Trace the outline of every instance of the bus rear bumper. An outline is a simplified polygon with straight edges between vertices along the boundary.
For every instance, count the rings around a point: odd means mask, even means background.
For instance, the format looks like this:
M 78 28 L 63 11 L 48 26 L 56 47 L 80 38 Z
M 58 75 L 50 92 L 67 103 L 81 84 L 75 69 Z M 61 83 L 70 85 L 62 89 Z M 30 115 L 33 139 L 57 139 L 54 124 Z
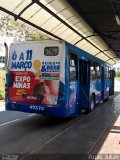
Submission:
M 7 102 L 6 101 L 5 108 L 6 106 L 6 110 L 18 111 L 30 113 L 34 113 L 46 115 L 61 117 L 65 117 L 69 116 L 66 106 L 62 105 L 58 104 L 60 105 L 51 106 L 53 105 L 44 105 L 34 104 L 17 102 L 18 103 L 14 102 L 9 102 L 11 101 Z

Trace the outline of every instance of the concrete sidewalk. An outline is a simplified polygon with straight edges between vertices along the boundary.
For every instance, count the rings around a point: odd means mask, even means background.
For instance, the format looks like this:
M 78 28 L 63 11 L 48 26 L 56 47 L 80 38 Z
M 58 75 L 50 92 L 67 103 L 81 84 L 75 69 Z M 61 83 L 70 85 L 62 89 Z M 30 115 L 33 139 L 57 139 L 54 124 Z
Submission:
M 108 134 L 106 131 L 106 137 L 105 141 L 104 141 L 102 146 L 99 151 L 98 154 L 120 154 L 120 114 L 116 119 L 114 123 L 113 123 L 108 131 Z
M 89 159 L 99 159 L 104 160 L 108 159 L 113 160 L 113 159 L 120 160 L 120 93 L 118 96 L 114 98 L 113 103 L 115 107 L 116 105 L 116 110 L 118 107 L 118 111 L 110 124 L 106 129 L 104 133 L 97 143 L 96 144 L 89 154 Z
M 5 109 L 5 102 L 0 102 L 0 111 L 4 111 Z

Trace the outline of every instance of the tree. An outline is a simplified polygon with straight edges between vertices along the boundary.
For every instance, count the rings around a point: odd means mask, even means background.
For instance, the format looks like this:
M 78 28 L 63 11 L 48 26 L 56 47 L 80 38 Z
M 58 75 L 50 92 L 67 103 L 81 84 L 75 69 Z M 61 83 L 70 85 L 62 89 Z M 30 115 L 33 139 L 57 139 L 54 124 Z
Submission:
M 26 38 L 30 40 L 35 40 L 44 39 L 48 39 L 48 37 L 47 36 L 42 34 L 39 32 L 35 30 L 27 33 L 27 37 Z
M 11 19 L 7 17 L 0 17 L 0 36 L 13 37 L 14 41 L 29 40 L 35 40 L 44 39 L 48 39 L 48 37 L 42 34 L 36 30 L 31 29 L 31 28 L 24 24 L 20 24 L 20 23 Z

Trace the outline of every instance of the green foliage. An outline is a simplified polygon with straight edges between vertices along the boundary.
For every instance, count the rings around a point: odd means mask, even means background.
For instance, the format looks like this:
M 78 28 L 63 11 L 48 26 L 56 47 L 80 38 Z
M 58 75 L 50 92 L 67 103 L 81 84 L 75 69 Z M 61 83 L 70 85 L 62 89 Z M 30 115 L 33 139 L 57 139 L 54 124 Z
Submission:
M 0 100 L 4 100 L 5 98 L 5 92 L 0 91 Z
M 120 71 L 117 71 L 116 74 L 117 77 L 120 77 Z
M 9 20 L 9 29 L 11 30 L 15 30 L 20 29 L 21 26 L 17 21 Z
M 116 77 L 115 78 L 115 79 L 120 81 L 120 76 Z
M 115 79 L 120 81 L 120 71 L 116 71 L 116 75 Z
M 5 98 L 5 72 L 6 74 L 5 70 L 2 70 L 1 68 L 0 73 L 0 100 L 4 100 Z
M 9 36 L 14 38 L 14 41 L 32 40 L 47 39 L 48 39 L 48 37 L 42 34 L 37 30 L 34 30 L 30 28 L 29 29 L 27 25 L 22 25 L 18 22 L 11 19 L 7 17 L 0 17 L 0 33 L 1 35 L 9 37 Z
M 31 32 L 27 33 L 26 38 L 27 38 L 31 40 L 37 40 L 44 39 L 48 39 L 48 37 L 44 35 L 43 36 L 40 32 L 36 31 Z
M 0 24 L 0 30 L 2 28 L 2 24 Z

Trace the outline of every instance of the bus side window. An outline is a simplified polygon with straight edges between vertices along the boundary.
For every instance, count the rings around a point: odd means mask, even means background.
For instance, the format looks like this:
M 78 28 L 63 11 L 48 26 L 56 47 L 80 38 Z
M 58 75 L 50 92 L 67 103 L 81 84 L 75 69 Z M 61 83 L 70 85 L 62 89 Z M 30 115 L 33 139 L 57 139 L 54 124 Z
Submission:
M 98 80 L 101 76 L 100 73 L 101 75 L 100 70 L 100 66 L 97 62 L 96 65 L 96 75 Z
M 78 69 L 77 60 L 77 56 L 72 54 L 70 56 L 70 81 L 76 81 L 78 77 Z
M 105 67 L 105 79 L 110 79 L 110 67 L 106 66 Z
M 111 78 L 111 67 L 109 67 L 108 70 L 108 76 L 110 80 Z
M 95 66 L 95 62 L 92 62 L 91 60 L 90 65 L 90 79 L 96 79 L 96 75 Z

